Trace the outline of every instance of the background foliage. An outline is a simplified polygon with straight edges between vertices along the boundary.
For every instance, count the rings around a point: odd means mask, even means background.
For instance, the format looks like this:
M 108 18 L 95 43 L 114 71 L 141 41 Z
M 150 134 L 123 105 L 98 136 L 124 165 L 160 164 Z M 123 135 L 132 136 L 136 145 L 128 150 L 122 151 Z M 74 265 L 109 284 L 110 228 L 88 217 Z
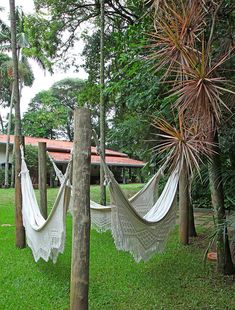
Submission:
M 153 168 L 159 165 L 160 156 L 151 150 L 158 142 L 155 137 L 157 129 L 152 127 L 151 123 L 154 116 L 163 116 L 171 122 L 175 117 L 171 108 L 171 104 L 175 98 L 169 98 L 169 88 L 162 78 L 164 70 L 156 71 L 157 60 L 148 59 L 152 51 L 150 34 L 154 29 L 150 8 L 152 1 L 127 0 L 120 2 L 111 0 L 105 2 L 105 88 L 107 123 L 106 129 L 107 147 L 127 153 L 131 157 L 145 160 Z M 23 121 L 24 134 L 41 137 L 73 139 L 72 112 L 75 106 L 89 106 L 92 110 L 92 119 L 93 125 L 98 131 L 99 115 L 99 28 L 99 6 L 97 1 L 62 1 L 46 0 L 40 1 L 34 0 L 38 13 L 24 18 L 24 30 L 31 46 L 23 51 L 31 57 L 39 57 L 44 64 L 53 71 L 53 63 L 63 62 L 64 66 L 74 66 L 79 69 L 77 59 L 72 56 L 71 50 L 80 39 L 79 25 L 88 25 L 82 35 L 85 45 L 82 55 L 84 62 L 83 67 L 88 74 L 87 82 L 76 79 L 66 79 L 55 84 L 47 91 L 39 92 L 31 102 L 28 111 L 24 116 Z M 232 207 L 235 196 L 232 189 L 235 179 L 235 149 L 234 98 L 231 94 L 223 99 L 232 111 L 223 110 L 219 135 L 222 154 L 223 174 L 227 205 Z M 214 29 L 216 35 L 213 44 L 214 51 L 219 54 L 223 53 L 229 46 L 234 44 L 235 15 L 233 1 L 225 0 L 220 6 Z M 194 200 L 204 206 L 209 204 L 208 176 L 202 170 L 203 180 L 196 176 L 193 187 L 193 194 Z M 234 57 L 231 57 L 223 74 L 227 78 L 234 79 L 234 74 L 231 70 L 234 66 Z M 211 1 L 205 1 L 206 5 L 211 9 Z M 209 33 L 206 29 L 205 38 L 209 38 Z M 208 30 L 210 23 L 208 18 Z

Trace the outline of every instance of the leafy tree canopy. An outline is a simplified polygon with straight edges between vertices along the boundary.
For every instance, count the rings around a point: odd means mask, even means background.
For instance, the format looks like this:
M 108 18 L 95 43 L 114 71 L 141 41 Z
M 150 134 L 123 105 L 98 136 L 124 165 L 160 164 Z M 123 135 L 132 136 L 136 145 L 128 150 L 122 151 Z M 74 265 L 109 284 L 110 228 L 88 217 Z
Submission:
M 0 54 L 0 105 L 2 105 L 4 106 L 9 104 L 11 95 L 11 78 L 8 74 L 7 70 L 6 63 L 10 61 L 10 57 L 8 55 L 1 53 Z
M 53 84 L 49 90 L 39 92 L 32 100 L 29 105 L 29 109 L 24 115 L 22 122 L 24 135 L 35 136 L 37 137 L 56 138 L 62 137 L 71 140 L 73 139 L 73 129 L 72 125 L 73 117 L 73 111 L 76 106 L 79 106 L 78 98 L 81 91 L 84 86 L 85 81 L 78 79 L 65 79 Z

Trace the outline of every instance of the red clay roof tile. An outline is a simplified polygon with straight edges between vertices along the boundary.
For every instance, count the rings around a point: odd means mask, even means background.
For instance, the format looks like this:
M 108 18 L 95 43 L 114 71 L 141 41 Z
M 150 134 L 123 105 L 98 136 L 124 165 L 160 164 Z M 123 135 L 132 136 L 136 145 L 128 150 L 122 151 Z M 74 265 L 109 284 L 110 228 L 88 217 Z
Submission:
M 145 163 L 141 161 L 132 159 L 127 157 L 110 156 L 106 156 L 105 158 L 108 165 L 121 166 L 122 166 L 143 167 Z M 70 160 L 70 154 L 68 153 L 54 152 L 48 151 L 49 155 L 57 162 L 66 162 Z M 91 163 L 94 165 L 99 165 L 100 163 L 100 156 L 96 155 L 91 155 Z
M 49 153 L 53 158 L 57 162 L 67 162 L 70 158 L 70 152 L 72 148 L 73 144 L 72 142 L 60 140 L 53 140 L 42 138 L 29 137 L 25 137 L 25 144 L 30 145 L 37 146 L 39 142 L 47 142 L 47 149 Z M 145 163 L 142 161 L 136 160 L 129 158 L 127 154 L 122 153 L 110 150 L 111 149 L 106 149 L 106 162 L 110 165 L 124 166 L 128 166 L 143 167 Z M 91 148 L 91 154 L 92 152 L 91 161 L 92 164 L 100 164 L 100 157 L 97 155 L 95 146 Z M 7 139 L 7 135 L 0 135 L 0 143 L 6 143 Z M 14 137 L 12 134 L 9 141 L 13 144 Z
M 73 143 L 69 141 L 59 140 L 53 140 L 44 138 L 26 137 L 25 138 L 25 143 L 26 145 L 30 145 L 37 146 L 39 141 L 40 142 L 46 142 L 47 144 L 47 149 L 50 150 L 55 150 L 69 152 L 71 151 L 73 144 Z M 109 155 L 119 156 L 124 157 L 128 157 L 128 155 L 123 153 L 114 151 L 109 149 L 106 149 L 106 154 Z M 7 139 L 7 135 L 0 135 L 0 143 L 6 143 Z M 10 143 L 13 143 L 14 139 L 14 135 L 10 135 Z M 92 146 L 92 151 L 91 149 L 92 154 L 96 154 L 96 148 Z

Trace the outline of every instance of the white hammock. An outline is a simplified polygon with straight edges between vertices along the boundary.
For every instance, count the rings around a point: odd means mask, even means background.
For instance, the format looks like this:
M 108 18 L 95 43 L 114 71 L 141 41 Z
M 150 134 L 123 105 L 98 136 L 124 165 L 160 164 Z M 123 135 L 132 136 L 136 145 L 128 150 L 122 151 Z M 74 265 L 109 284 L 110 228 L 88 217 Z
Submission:
M 22 148 L 21 149 L 22 158 L 21 171 L 21 179 L 22 201 L 22 206 L 23 224 L 25 228 L 27 244 L 31 248 L 35 261 L 37 261 L 41 258 L 47 261 L 51 258 L 55 264 L 58 254 L 64 252 L 65 237 L 66 231 L 65 227 L 66 221 L 66 213 L 64 201 L 65 185 L 68 179 L 69 169 L 67 170 L 57 196 L 56 201 L 49 216 L 46 221 L 41 214 L 36 198 L 30 176 L 26 164 Z
M 128 200 L 115 179 L 112 173 L 106 164 L 102 163 L 104 168 L 109 185 L 112 201 L 112 205 L 106 207 L 91 201 L 91 222 L 93 227 L 99 231 L 103 231 L 111 228 L 113 236 L 117 249 L 131 252 L 135 260 L 138 262 L 142 259 L 146 261 L 156 252 L 160 252 L 164 250 L 165 244 L 171 229 L 174 227 L 176 218 L 176 205 L 174 202 L 178 184 L 179 176 L 179 168 L 175 169 L 170 176 L 161 195 L 157 201 L 155 195 L 156 187 L 166 165 L 167 161 L 144 187 L 141 191 Z M 64 178 L 63 175 L 52 160 L 57 177 L 63 182 Z
M 98 231 L 100 232 L 104 232 L 108 230 L 111 230 L 111 207 L 109 206 L 103 206 L 91 200 L 90 201 L 91 221 L 92 227 Z M 48 156 L 53 166 L 56 176 L 60 183 L 62 185 L 65 181 L 65 176 L 57 166 L 52 158 L 48 152 Z M 72 210 L 71 206 L 72 200 L 70 200 L 70 203 L 68 209 L 71 214 L 72 214 Z
M 154 204 L 156 200 L 156 190 L 159 180 L 163 174 L 165 168 L 164 164 L 153 177 L 149 181 L 143 188 L 132 197 L 129 200 L 135 210 L 140 216 L 144 216 L 151 208 Z M 92 227 L 99 232 L 103 232 L 111 229 L 111 206 L 104 206 L 95 202 L 91 200 L 90 202 L 91 220 Z M 57 177 L 61 184 L 64 182 L 65 177 L 48 153 L 55 172 Z M 69 211 L 71 212 L 71 207 L 69 207 Z
M 156 203 L 152 205 L 152 207 L 144 216 L 136 212 L 135 208 L 129 200 L 125 196 L 119 185 L 116 181 L 112 173 L 104 162 L 102 162 L 105 171 L 106 177 L 109 181 L 109 188 L 113 203 L 111 210 L 111 228 L 116 247 L 119 250 L 129 251 L 138 263 L 142 258 L 145 262 L 156 252 L 163 252 L 169 233 L 174 226 L 176 218 L 176 203 L 174 203 L 179 179 L 179 167 L 176 168 L 171 174 L 166 184 L 164 189 Z
M 110 215 L 111 217 L 111 227 L 112 233 L 117 249 L 131 252 L 135 260 L 138 262 L 142 259 L 146 261 L 156 252 L 162 251 L 170 231 L 175 224 L 176 214 L 176 208 L 174 202 L 179 179 L 179 166 L 174 170 L 170 176 L 162 193 L 155 203 L 155 192 L 157 184 L 164 168 L 159 169 L 158 173 L 148 182 L 142 190 L 129 200 L 125 196 L 107 165 L 103 162 L 101 157 L 101 160 L 109 185 L 112 201 L 112 206 L 105 207 L 91 201 L 91 220 L 94 226 L 100 230 L 105 230 L 110 227 Z M 64 176 L 53 162 L 57 176 L 61 182 L 61 186 L 53 208 L 47 220 L 44 219 L 40 212 L 36 199 L 29 173 L 24 158 L 23 150 L 21 148 L 22 154 L 21 179 L 22 195 L 22 206 L 23 222 L 26 232 L 27 243 L 32 250 L 35 262 L 42 258 L 47 261 L 51 258 L 55 263 L 59 253 L 62 253 L 64 249 L 65 238 L 66 206 L 64 202 L 65 188 L 68 178 L 70 164 Z

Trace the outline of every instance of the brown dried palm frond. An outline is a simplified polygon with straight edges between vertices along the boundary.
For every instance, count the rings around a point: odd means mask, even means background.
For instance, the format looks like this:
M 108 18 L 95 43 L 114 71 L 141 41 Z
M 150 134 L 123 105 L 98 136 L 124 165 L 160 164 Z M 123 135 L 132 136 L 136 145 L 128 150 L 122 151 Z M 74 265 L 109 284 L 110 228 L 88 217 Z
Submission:
M 161 14 L 155 17 L 155 30 L 157 31 L 150 34 L 150 42 L 151 53 L 149 56 L 150 59 L 155 59 L 159 62 L 155 66 L 158 71 L 164 67 L 168 67 L 165 76 L 167 76 L 175 68 L 179 68 L 179 64 L 187 65 L 188 57 L 184 57 L 186 55 L 195 53 L 194 49 L 196 40 L 202 31 L 204 26 L 204 11 L 200 1 L 195 1 L 190 5 L 188 1 L 186 5 L 182 0 L 180 5 L 176 6 L 173 1 L 169 4 L 165 4 L 164 8 L 162 9 Z
M 224 93 L 230 93 L 235 94 L 233 85 L 225 78 L 218 75 L 218 71 L 223 64 L 228 60 L 234 48 L 229 51 L 224 55 L 214 64 L 210 64 L 204 43 L 202 43 L 202 52 L 193 55 L 193 57 L 186 55 L 188 58 L 188 65 L 181 66 L 181 70 L 185 78 L 175 85 L 172 92 L 174 96 L 177 95 L 178 97 L 175 104 L 179 109 L 180 114 L 184 114 L 186 110 L 187 113 L 193 115 L 194 119 L 194 123 L 201 123 L 202 127 L 210 124 L 211 131 L 213 129 L 214 125 L 219 124 L 221 117 L 221 108 L 223 107 L 228 108 L 222 97 Z
M 159 144 L 153 148 L 157 152 L 166 154 L 170 162 L 170 166 L 173 170 L 179 164 L 181 168 L 184 161 L 188 170 L 191 174 L 195 168 L 200 174 L 200 165 L 203 156 L 210 158 L 213 153 L 214 145 L 211 141 L 209 141 L 199 133 L 195 127 L 186 128 L 182 123 L 181 119 L 180 121 L 179 128 L 173 126 L 164 119 L 154 119 L 153 126 L 162 132 L 156 135 L 161 139 Z

